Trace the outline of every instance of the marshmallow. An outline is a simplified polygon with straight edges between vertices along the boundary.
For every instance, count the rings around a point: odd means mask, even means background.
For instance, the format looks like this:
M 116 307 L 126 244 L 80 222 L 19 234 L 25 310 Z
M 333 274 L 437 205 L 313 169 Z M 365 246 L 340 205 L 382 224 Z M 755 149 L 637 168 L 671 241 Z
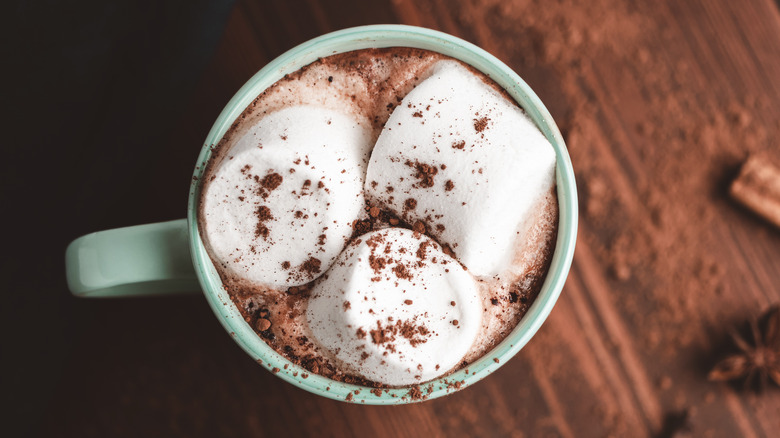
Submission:
M 441 376 L 459 364 L 474 342 L 481 326 L 482 308 L 476 283 L 458 262 L 446 255 L 438 244 L 427 236 L 401 228 L 388 228 L 366 234 L 350 243 L 330 269 L 313 287 L 306 314 L 311 333 L 322 346 L 348 367 L 369 380 L 396 386 L 419 383 Z
M 205 216 L 204 234 L 212 256 L 230 274 L 258 285 L 282 288 L 306 284 L 322 274 L 344 248 L 352 233 L 352 222 L 359 218 L 364 206 L 363 188 L 365 171 L 371 146 L 371 131 L 354 118 L 331 110 L 310 106 L 295 106 L 265 116 L 235 143 L 213 172 L 214 178 L 205 184 L 202 211 Z
M 517 237 L 522 239 L 522 224 L 529 216 L 535 203 L 554 186 L 555 154 L 551 145 L 534 124 L 519 108 L 461 65 L 452 61 L 441 61 L 434 66 L 431 75 L 410 92 L 396 108 L 383 129 L 372 153 L 366 177 L 366 190 L 368 199 L 391 210 L 410 224 L 422 221 L 431 235 L 450 247 L 472 274 L 479 276 L 496 276 L 510 265 Z

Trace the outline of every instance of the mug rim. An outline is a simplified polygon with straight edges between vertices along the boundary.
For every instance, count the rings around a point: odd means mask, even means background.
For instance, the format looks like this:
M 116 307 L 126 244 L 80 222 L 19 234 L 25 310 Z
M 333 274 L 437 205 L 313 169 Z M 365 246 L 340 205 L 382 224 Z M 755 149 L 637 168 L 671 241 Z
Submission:
M 354 27 L 328 33 L 307 41 L 283 53 L 255 73 L 234 95 L 215 121 L 200 152 L 190 186 L 187 217 L 191 255 L 198 279 L 210 306 L 222 325 L 245 352 L 261 365 L 289 383 L 308 391 L 331 399 L 375 405 L 403 404 L 437 398 L 470 386 L 498 369 L 526 345 L 548 317 L 561 292 L 571 266 L 576 241 L 578 220 L 578 200 L 572 164 L 563 138 L 551 115 L 539 98 L 520 76 L 490 53 L 469 42 L 442 32 L 415 26 L 386 24 Z M 380 393 L 373 393 L 371 387 L 341 382 L 313 373 L 293 363 L 273 349 L 252 330 L 228 295 L 207 253 L 199 231 L 197 215 L 202 176 L 213 150 L 234 121 L 261 92 L 284 76 L 324 56 L 368 48 L 411 47 L 435 51 L 462 61 L 480 70 L 504 88 L 523 109 L 550 142 L 556 152 L 556 177 L 559 211 L 558 233 L 551 264 L 541 290 L 529 309 L 509 335 L 485 355 L 456 372 L 421 384 L 395 388 L 382 388 Z

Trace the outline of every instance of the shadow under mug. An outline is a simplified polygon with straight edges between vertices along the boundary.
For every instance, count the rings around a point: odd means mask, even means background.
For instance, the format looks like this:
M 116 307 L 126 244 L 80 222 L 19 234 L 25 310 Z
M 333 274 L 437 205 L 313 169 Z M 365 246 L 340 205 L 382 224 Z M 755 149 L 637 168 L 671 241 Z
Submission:
M 199 155 L 190 189 L 187 219 L 109 230 L 82 236 L 71 243 L 66 250 L 66 271 L 69 288 L 74 295 L 81 297 L 119 297 L 166 294 L 202 290 L 216 316 L 230 335 L 254 360 L 283 379 L 303 389 L 332 399 L 379 405 L 410 403 L 421 399 L 412 395 L 411 388 L 393 388 L 376 395 L 367 387 L 339 382 L 314 374 L 291 362 L 268 346 L 253 330 L 241 315 L 226 292 L 202 242 L 196 219 L 201 177 L 212 152 L 211 146 L 216 145 L 234 121 L 259 94 L 285 75 L 328 55 L 367 48 L 410 47 L 431 50 L 461 60 L 486 74 L 507 91 L 523 108 L 554 147 L 557 161 L 556 176 L 559 211 L 558 234 L 550 269 L 539 294 L 526 314 L 512 332 L 490 352 L 464 369 L 421 385 L 425 399 L 432 399 L 469 386 L 495 371 L 512 357 L 532 338 L 551 311 L 560 294 L 569 271 L 575 247 L 578 218 L 577 193 L 572 165 L 562 137 L 549 112 L 528 85 L 506 65 L 479 47 L 448 34 L 423 28 L 400 25 L 373 25 L 346 29 L 327 34 L 304 43 L 284 53 L 256 73 L 231 99 L 214 124 Z

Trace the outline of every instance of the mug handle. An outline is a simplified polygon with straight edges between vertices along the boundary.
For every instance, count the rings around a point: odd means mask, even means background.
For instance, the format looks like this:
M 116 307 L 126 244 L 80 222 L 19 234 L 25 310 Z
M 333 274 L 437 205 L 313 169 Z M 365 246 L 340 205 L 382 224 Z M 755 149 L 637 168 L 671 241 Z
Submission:
M 115 229 L 87 234 L 71 242 L 66 251 L 66 274 L 68 286 L 72 294 L 78 297 L 124 297 L 196 292 L 201 291 L 190 255 L 187 219 L 170 221 Z

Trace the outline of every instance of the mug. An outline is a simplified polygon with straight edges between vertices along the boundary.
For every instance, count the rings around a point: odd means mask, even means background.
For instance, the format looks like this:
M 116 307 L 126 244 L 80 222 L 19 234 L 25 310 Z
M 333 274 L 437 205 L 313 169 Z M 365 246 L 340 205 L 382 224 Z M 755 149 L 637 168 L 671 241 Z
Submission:
M 518 75 L 498 59 L 471 43 L 438 31 L 405 25 L 373 25 L 345 29 L 318 37 L 287 51 L 256 73 L 229 102 L 212 127 L 200 152 L 190 188 L 187 219 L 109 230 L 82 236 L 71 243 L 66 250 L 66 273 L 70 291 L 77 297 L 120 297 L 162 294 L 202 290 L 213 312 L 233 339 L 259 364 L 297 387 L 331 399 L 376 405 L 402 404 L 421 400 L 410 387 L 383 389 L 378 396 L 368 387 L 340 382 L 310 372 L 294 364 L 267 345 L 246 322 L 228 295 L 204 247 L 196 218 L 201 178 L 212 152 L 211 146 L 217 144 L 233 122 L 260 93 L 280 79 L 321 57 L 360 49 L 402 46 L 430 50 L 461 60 L 486 74 L 507 91 L 522 107 L 551 143 L 556 153 L 556 177 L 559 208 L 559 228 L 550 269 L 538 296 L 514 330 L 491 351 L 464 369 L 421 385 L 425 390 L 425 399 L 433 399 L 475 383 L 505 364 L 530 340 L 548 316 L 561 292 L 573 259 L 578 219 L 578 200 L 572 164 L 562 137 L 550 114 L 538 97 Z

